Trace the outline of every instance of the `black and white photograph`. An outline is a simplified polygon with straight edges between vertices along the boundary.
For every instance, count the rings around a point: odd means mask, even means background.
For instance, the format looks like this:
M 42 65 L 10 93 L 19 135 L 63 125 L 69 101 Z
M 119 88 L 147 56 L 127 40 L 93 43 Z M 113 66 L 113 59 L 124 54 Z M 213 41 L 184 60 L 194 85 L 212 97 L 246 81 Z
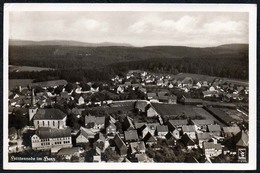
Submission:
M 101 169 L 182 170 L 190 169 L 195 170 L 256 170 L 256 116 L 256 5 L 252 4 L 79 4 L 9 4 L 4 5 L 4 110 L 3 114 L 4 148 L 4 169 L 36 169 L 75 170 Z

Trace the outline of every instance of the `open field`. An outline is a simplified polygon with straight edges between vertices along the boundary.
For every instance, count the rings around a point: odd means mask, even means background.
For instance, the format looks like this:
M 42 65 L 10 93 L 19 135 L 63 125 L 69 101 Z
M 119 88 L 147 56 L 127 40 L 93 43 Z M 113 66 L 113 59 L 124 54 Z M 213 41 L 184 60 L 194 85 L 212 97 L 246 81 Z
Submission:
M 39 72 L 39 71 L 54 70 L 51 68 L 45 68 L 39 67 L 25 66 L 19 66 L 9 65 L 9 72 L 21 72 L 26 71 L 30 72 L 35 71 Z
M 11 90 L 15 88 L 15 87 L 20 85 L 21 87 L 25 87 L 29 85 L 29 84 L 33 82 L 33 79 L 9 79 L 9 90 Z

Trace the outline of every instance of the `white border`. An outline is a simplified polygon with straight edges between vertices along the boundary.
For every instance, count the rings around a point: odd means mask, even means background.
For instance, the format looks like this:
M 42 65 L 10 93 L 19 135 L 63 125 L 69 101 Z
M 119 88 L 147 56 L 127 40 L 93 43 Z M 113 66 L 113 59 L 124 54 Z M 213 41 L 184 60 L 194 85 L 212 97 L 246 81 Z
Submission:
M 4 97 L 3 102 L 4 106 L 3 119 L 3 168 L 10 170 L 22 170 L 29 169 L 40 170 L 44 169 L 49 170 L 256 170 L 256 144 L 257 143 L 256 136 L 257 133 L 256 128 L 257 105 L 256 104 L 256 88 L 257 90 L 256 81 L 257 81 L 256 74 L 256 53 L 257 49 L 256 44 L 256 4 L 45 4 L 15 3 L 4 4 L 4 50 L 3 61 L 4 65 L 3 70 L 3 90 Z M 209 12 L 213 11 L 226 12 L 249 12 L 249 90 L 250 88 L 249 97 L 250 112 L 249 121 L 249 163 L 231 163 L 233 164 L 225 163 L 204 164 L 182 163 L 64 163 L 16 163 L 8 162 L 8 146 L 7 142 L 8 136 L 8 91 L 8 50 L 9 28 L 9 11 L 166 11 L 183 12 L 187 11 L 198 12 Z

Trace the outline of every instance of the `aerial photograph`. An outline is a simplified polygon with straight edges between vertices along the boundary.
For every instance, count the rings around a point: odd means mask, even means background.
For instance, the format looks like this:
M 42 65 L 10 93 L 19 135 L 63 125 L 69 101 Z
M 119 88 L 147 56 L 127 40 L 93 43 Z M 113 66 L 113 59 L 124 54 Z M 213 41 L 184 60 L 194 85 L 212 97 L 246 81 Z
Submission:
M 238 12 L 218 11 L 214 12 L 184 11 L 73 11 L 33 11 L 9 11 L 8 64 L 8 116 L 8 140 L 4 141 L 8 144 L 8 162 L 81 162 L 118 163 L 122 162 L 135 163 L 211 163 L 248 163 L 249 143 L 249 115 L 249 102 L 249 60 L 249 12 Z

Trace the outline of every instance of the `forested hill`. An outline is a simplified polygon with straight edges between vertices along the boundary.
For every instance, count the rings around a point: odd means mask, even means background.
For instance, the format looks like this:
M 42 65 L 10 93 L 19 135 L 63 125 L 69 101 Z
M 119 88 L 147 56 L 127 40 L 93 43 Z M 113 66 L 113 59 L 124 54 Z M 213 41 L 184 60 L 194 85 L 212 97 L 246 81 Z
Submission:
M 135 61 L 159 58 L 162 59 L 167 58 L 227 58 L 248 59 L 248 45 L 242 44 L 237 45 L 233 44 L 234 45 L 227 45 L 215 47 L 201 48 L 188 47 L 174 46 L 161 46 L 139 47 L 112 46 L 100 47 L 90 47 L 68 46 L 52 45 L 48 46 L 44 45 L 35 45 L 17 46 L 9 45 L 9 63 L 13 65 L 19 65 L 34 66 L 52 68 L 76 68 L 80 67 L 87 68 L 95 66 L 101 66 L 110 64 L 118 62 L 124 62 Z
M 114 74 L 120 72 L 125 72 L 131 69 L 141 69 L 153 72 L 158 72 L 177 73 L 181 72 L 192 73 L 196 73 L 224 77 L 229 77 L 239 79 L 248 79 L 248 44 L 231 44 L 214 47 L 201 48 L 177 46 L 158 46 L 138 47 L 116 46 L 90 47 L 78 46 L 44 45 L 9 45 L 9 64 L 21 66 L 33 66 L 58 69 L 63 71 L 83 70 L 96 68 L 94 71 L 106 69 L 109 74 Z M 15 79 L 18 74 L 12 74 Z M 25 75 L 19 74 L 21 78 Z

